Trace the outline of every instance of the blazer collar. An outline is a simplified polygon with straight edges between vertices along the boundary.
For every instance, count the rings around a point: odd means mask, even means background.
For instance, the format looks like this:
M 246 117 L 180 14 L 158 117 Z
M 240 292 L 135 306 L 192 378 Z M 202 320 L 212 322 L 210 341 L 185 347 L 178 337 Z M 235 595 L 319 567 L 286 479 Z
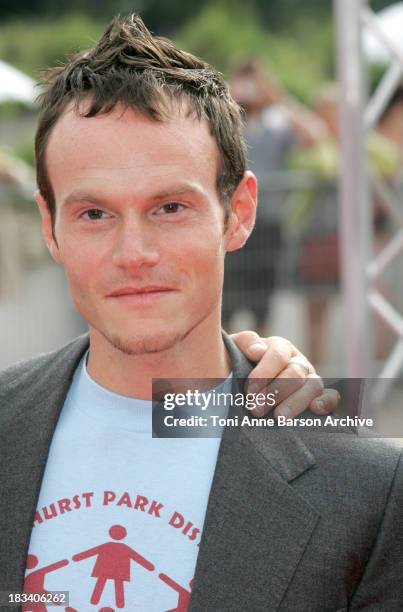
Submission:
M 238 430 L 241 436 L 245 436 L 254 447 L 285 481 L 290 482 L 309 469 L 316 463 L 312 454 L 297 434 L 288 427 L 281 431 L 278 427 L 271 429 L 270 444 L 267 443 L 267 427 L 243 427 Z M 232 363 L 235 391 L 243 391 L 244 382 L 254 366 L 243 354 L 227 334 L 223 331 L 223 338 Z

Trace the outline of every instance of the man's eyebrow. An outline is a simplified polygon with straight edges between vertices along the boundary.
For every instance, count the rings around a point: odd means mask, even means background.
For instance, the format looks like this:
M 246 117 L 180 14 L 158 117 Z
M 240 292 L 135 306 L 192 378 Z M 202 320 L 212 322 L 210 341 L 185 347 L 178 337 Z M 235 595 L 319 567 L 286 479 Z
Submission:
M 205 195 L 204 190 L 197 186 L 193 184 L 186 185 L 180 184 L 182 185 L 175 185 L 160 192 L 152 196 L 152 199 L 161 199 L 173 196 L 175 195 L 192 194 L 192 193 L 196 195 L 201 196 Z
M 66 206 L 73 204 L 73 203 L 86 201 L 95 204 L 101 204 L 102 200 L 95 196 L 85 192 L 79 191 L 74 191 L 68 195 L 63 201 L 63 205 Z

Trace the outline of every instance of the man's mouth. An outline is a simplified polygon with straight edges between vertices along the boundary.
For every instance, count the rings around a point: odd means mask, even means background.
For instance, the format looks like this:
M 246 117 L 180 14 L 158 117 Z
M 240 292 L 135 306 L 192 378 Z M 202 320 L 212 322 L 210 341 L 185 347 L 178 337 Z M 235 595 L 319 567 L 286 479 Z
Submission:
M 171 287 L 156 285 L 148 285 L 146 286 L 136 287 L 130 286 L 122 287 L 113 291 L 106 296 L 109 298 L 114 298 L 130 304 L 150 304 L 159 299 L 166 296 L 171 293 L 177 290 Z
M 172 291 L 173 289 L 169 287 L 156 285 L 148 285 L 150 286 L 136 287 L 123 287 L 116 290 L 110 293 L 107 297 L 118 297 L 132 295 L 139 295 L 151 293 L 157 293 L 161 292 Z

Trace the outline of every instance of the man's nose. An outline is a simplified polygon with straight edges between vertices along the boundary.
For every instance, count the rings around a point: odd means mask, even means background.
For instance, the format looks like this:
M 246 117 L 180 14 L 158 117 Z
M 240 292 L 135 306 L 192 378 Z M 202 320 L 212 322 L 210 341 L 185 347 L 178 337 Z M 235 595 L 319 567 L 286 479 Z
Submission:
M 153 266 L 157 264 L 160 257 L 155 234 L 150 227 L 147 227 L 147 223 L 132 218 L 124 221 L 118 231 L 114 247 L 113 262 L 116 266 L 136 270 L 146 266 Z

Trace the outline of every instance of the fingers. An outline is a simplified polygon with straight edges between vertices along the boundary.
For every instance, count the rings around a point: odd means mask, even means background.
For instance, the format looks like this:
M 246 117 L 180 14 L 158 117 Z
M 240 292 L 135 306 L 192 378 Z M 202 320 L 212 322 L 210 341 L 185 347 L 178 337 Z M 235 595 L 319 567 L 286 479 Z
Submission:
M 230 337 L 245 356 L 252 361 L 256 362 L 259 361 L 267 350 L 267 344 L 256 332 L 250 331 L 244 331 L 230 335 Z
M 340 394 L 337 390 L 333 389 L 324 389 L 322 394 L 314 398 L 310 403 L 309 407 L 311 411 L 319 415 L 323 415 L 328 414 L 336 410 L 340 401 Z
M 323 381 L 317 374 L 311 374 L 308 377 L 300 388 L 289 395 L 285 399 L 280 401 L 274 410 L 274 417 L 283 416 L 288 418 L 292 418 L 298 415 L 309 407 L 312 400 L 323 393 Z
M 338 391 L 334 389 L 324 389 L 322 380 L 317 374 L 311 374 L 296 391 L 289 393 L 290 387 L 280 387 L 284 383 L 288 384 L 286 380 L 276 379 L 280 383 L 278 388 L 279 392 L 276 396 L 276 406 L 273 413 L 275 417 L 282 416 L 289 418 L 294 418 L 309 408 L 314 413 L 321 416 L 329 414 L 336 410 L 341 399 Z M 261 406 L 253 411 L 253 416 L 263 416 L 273 409 L 269 404 L 265 406 Z M 263 391 L 266 394 L 272 393 L 271 384 Z
M 323 389 L 323 381 L 317 374 L 312 365 L 300 351 L 289 341 L 281 337 L 274 336 L 266 338 L 262 338 L 252 331 L 245 331 L 230 336 L 238 347 L 251 361 L 257 362 L 256 367 L 252 370 L 246 383 L 246 393 L 276 394 L 276 407 L 273 415 L 296 416 L 309 408 L 316 414 L 321 415 L 329 414 L 337 408 L 340 398 L 338 391 L 331 389 Z M 263 416 L 273 409 L 269 402 L 267 405 L 255 408 L 252 412 L 255 416 Z M 295 362 L 290 363 L 291 357 L 298 357 Z
M 256 366 L 249 375 L 248 388 L 248 392 L 253 392 L 254 383 L 257 383 L 256 390 L 262 387 L 262 380 L 272 379 L 276 377 L 285 370 L 290 359 L 295 353 L 295 349 L 289 341 L 283 338 L 277 337 L 271 337 L 263 340 L 267 347 Z
M 271 398 L 275 396 L 274 416 L 276 417 L 280 415 L 290 417 L 297 415 L 308 409 L 312 400 L 323 394 L 323 381 L 318 375 L 314 374 L 297 378 L 287 378 L 282 374 L 271 382 L 263 392 Z M 261 406 L 253 410 L 254 416 L 263 416 L 273 409 L 269 401 L 265 406 Z
M 302 353 L 298 352 L 298 353 L 292 356 L 286 363 L 284 368 L 278 376 L 278 378 L 285 379 L 294 380 L 305 379 L 312 375 L 316 375 L 316 372 L 313 366 L 308 360 Z
M 252 393 L 256 393 L 260 391 L 264 388 L 266 393 L 276 396 L 276 404 L 279 404 L 302 387 L 310 380 L 309 384 L 302 397 L 307 397 L 309 401 L 301 406 L 299 412 L 306 410 L 313 399 L 322 393 L 323 389 L 322 379 L 316 375 L 314 368 L 302 354 L 298 353 L 298 360 L 290 363 L 288 353 L 279 353 L 275 347 L 274 351 L 274 366 L 272 363 L 271 379 L 269 382 L 266 377 L 267 368 L 263 358 L 255 369 L 255 373 L 261 378 L 250 378 L 247 382 L 247 392 Z M 266 406 L 264 410 L 257 410 L 261 415 L 265 414 L 270 410 L 270 406 Z M 274 372 L 278 370 L 280 372 L 275 375 Z M 290 350 L 294 350 L 292 344 Z
M 256 367 L 252 370 L 249 376 L 250 379 L 271 379 L 276 377 L 288 366 L 289 360 L 293 357 L 299 357 L 306 363 L 306 367 L 300 365 L 294 364 L 292 370 L 291 363 L 285 376 L 298 378 L 300 372 L 307 374 L 308 369 L 310 373 L 314 373 L 314 368 L 306 358 L 291 342 L 284 338 L 276 336 L 272 336 L 267 338 L 262 338 L 256 333 L 252 331 L 245 331 L 230 335 L 232 339 L 238 347 L 251 361 L 258 362 Z M 261 383 L 256 389 L 263 387 Z

